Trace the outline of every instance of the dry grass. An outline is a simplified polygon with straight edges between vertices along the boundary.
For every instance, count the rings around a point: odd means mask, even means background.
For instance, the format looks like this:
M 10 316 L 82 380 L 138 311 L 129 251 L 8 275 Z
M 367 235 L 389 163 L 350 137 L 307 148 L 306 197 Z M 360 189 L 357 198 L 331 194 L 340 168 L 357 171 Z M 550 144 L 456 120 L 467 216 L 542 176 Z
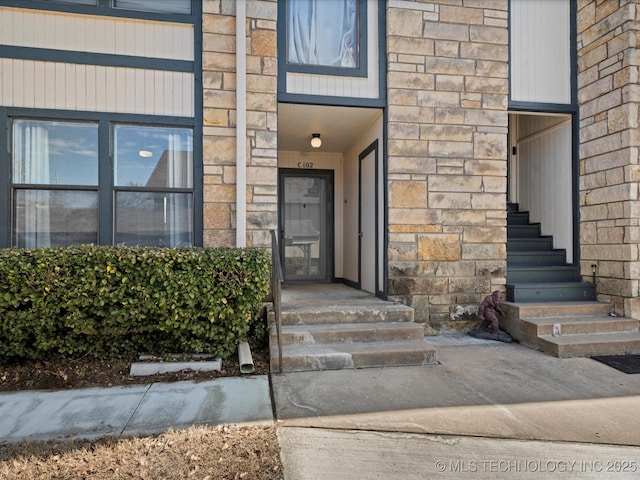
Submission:
M 194 426 L 187 430 L 167 432 L 157 436 L 103 439 L 94 441 L 38 442 L 0 445 L 0 478 L 8 480 L 90 479 L 189 480 L 216 480 L 227 479 L 270 480 L 283 479 L 275 426 L 259 427 L 216 426 L 212 427 Z

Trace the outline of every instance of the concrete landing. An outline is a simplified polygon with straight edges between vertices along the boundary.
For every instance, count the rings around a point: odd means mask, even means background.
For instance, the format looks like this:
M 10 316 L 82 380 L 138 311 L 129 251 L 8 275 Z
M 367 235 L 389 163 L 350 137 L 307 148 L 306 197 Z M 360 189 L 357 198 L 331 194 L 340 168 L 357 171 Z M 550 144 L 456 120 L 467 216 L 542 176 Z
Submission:
M 424 367 L 399 367 L 333 371 L 288 373 L 272 376 L 276 416 L 287 426 L 356 430 L 366 430 L 443 435 L 640 446 L 640 375 L 628 375 L 588 358 L 555 358 L 515 343 L 507 344 L 471 338 L 452 341 L 440 336 L 432 342 L 438 349 L 439 365 Z

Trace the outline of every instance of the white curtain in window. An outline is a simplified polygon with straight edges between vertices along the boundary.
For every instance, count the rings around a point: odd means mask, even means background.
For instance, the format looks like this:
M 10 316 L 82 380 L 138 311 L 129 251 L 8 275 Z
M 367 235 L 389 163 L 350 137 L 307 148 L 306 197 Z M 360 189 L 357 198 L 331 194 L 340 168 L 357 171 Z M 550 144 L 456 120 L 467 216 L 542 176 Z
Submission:
M 13 164 L 13 184 L 49 184 L 49 137 L 47 129 L 29 122 L 17 121 L 14 126 L 13 149 L 14 147 Z M 24 198 L 25 202 L 23 215 L 16 214 L 16 231 L 24 234 L 26 248 L 50 247 L 50 227 L 49 192 L 40 190 L 24 191 Z
M 192 145 L 177 134 L 169 134 L 168 138 L 167 181 L 167 187 L 174 188 L 190 188 L 192 184 L 192 171 L 190 159 L 192 154 Z M 191 217 L 188 203 L 191 196 L 184 193 L 176 193 L 174 194 L 165 194 L 164 205 L 165 228 L 170 231 L 170 246 L 187 246 L 191 246 L 191 241 L 186 245 L 184 236 L 187 232 L 191 232 Z
M 287 3 L 288 43 L 288 62 L 296 64 L 331 66 L 351 68 L 357 68 L 358 43 L 357 33 L 357 0 L 291 0 Z

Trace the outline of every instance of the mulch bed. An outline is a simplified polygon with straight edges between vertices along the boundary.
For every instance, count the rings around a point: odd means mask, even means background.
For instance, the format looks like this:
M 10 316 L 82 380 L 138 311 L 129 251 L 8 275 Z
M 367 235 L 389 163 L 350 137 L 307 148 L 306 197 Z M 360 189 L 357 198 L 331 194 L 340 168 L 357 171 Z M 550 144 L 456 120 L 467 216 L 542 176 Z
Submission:
M 200 381 L 232 376 L 246 376 L 246 374 L 241 374 L 237 354 L 222 361 L 222 371 L 209 371 L 205 372 L 190 370 L 146 376 L 129 376 L 130 364 L 137 359 L 110 358 L 106 359 L 83 358 L 76 360 L 63 360 L 31 361 L 13 365 L 0 366 L 0 391 L 43 390 L 117 386 L 139 384 L 146 384 L 152 382 L 171 382 L 187 380 Z M 250 375 L 264 375 L 269 373 L 268 347 L 257 350 L 251 350 L 254 364 L 254 372 Z

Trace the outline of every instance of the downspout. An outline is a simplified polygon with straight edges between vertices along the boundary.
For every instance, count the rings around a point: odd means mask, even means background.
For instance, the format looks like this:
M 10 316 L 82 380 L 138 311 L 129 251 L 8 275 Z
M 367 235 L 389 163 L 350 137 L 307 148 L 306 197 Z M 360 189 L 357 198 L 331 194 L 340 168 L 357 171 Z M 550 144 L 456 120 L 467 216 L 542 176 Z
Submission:
M 238 353 L 240 369 L 240 372 L 244 374 L 254 372 L 254 365 L 251 352 L 250 347 L 247 341 L 243 339 L 238 346 Z
M 247 138 L 246 113 L 247 97 L 246 74 L 246 0 L 237 0 L 236 5 L 236 246 L 240 248 L 246 247 L 246 174 L 247 160 L 246 156 Z

